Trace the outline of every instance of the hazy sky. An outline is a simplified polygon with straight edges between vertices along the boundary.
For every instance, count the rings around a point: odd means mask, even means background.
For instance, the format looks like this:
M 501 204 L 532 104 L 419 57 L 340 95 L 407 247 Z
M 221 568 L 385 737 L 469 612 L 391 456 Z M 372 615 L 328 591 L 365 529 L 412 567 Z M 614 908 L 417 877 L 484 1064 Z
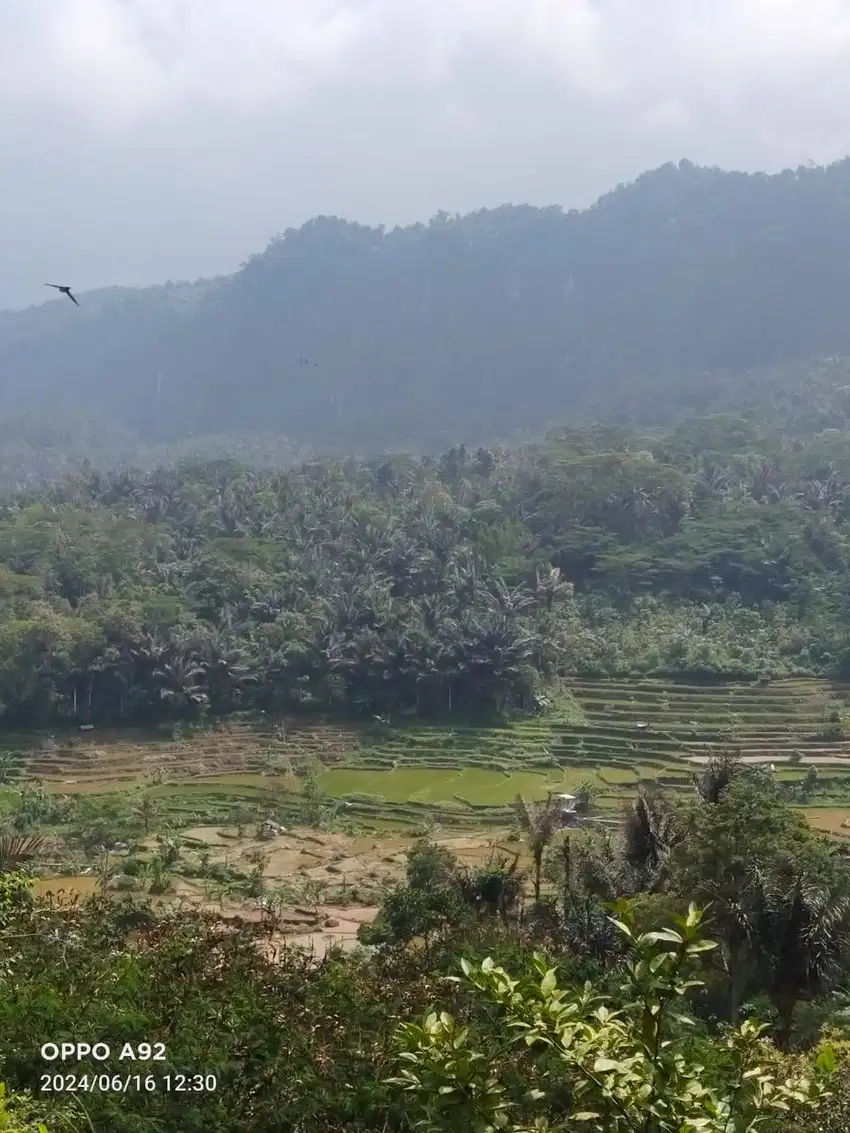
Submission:
M 812 161 L 827 162 L 850 153 L 850 0 L 1 0 L 0 22 L 0 308 L 44 301 L 43 281 L 69 282 L 81 290 L 111 283 L 138 284 L 229 272 L 276 233 L 322 212 L 388 225 L 508 202 L 581 206 L 643 170 L 684 156 L 702 164 L 771 171 Z

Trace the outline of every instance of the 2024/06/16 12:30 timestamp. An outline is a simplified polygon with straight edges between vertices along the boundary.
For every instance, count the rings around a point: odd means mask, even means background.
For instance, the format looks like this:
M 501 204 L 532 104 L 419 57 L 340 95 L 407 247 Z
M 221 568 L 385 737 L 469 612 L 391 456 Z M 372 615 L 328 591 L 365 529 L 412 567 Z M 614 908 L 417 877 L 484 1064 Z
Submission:
M 156 1075 L 150 1074 L 54 1074 L 47 1073 L 40 1076 L 40 1092 L 122 1093 L 139 1092 L 211 1093 L 217 1090 L 217 1080 L 214 1074 L 203 1074 L 169 1073 Z

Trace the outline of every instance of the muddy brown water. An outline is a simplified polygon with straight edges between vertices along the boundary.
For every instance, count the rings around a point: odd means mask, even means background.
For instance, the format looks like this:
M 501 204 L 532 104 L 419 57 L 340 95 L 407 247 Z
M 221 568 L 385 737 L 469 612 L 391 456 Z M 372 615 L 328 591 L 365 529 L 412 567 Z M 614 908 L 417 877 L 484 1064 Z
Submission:
M 100 878 L 96 875 L 75 875 L 54 878 L 38 879 L 34 887 L 34 893 L 40 897 L 62 893 L 67 897 L 79 896 L 84 897 L 100 892 Z

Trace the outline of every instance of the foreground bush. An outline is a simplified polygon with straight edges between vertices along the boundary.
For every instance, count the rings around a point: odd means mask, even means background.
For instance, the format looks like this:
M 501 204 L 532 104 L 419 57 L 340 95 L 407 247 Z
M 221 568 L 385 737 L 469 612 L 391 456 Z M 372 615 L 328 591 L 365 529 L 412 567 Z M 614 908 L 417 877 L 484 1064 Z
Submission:
M 710 1069 L 694 1058 L 674 1033 L 688 1026 L 687 995 L 702 982 L 692 977 L 699 955 L 717 946 L 699 935 L 702 915 L 692 904 L 687 917 L 677 918 L 677 928 L 635 935 L 625 919 L 614 922 L 631 944 L 632 957 L 625 970 L 624 1002 L 612 1002 L 587 983 L 581 990 L 559 988 L 555 971 L 535 954 L 530 971 L 515 979 L 490 959 L 477 966 L 462 962 L 467 981 L 503 1013 L 500 1025 L 511 1030 L 529 1055 L 522 1082 L 508 1082 L 477 1048 L 472 1028 L 459 1028 L 450 1014 L 432 1012 L 420 1024 L 403 1023 L 398 1034 L 401 1071 L 392 1081 L 407 1093 L 415 1110 L 416 1127 L 428 1133 L 494 1133 L 537 1133 L 581 1129 L 599 1133 L 744 1133 L 769 1128 L 793 1108 L 814 1109 L 828 1094 L 821 1077 L 835 1067 L 835 1051 L 826 1046 L 808 1073 L 792 1073 L 781 1079 L 766 1066 L 774 1050 L 762 1036 L 764 1026 L 751 1019 L 727 1031 L 724 1056 Z

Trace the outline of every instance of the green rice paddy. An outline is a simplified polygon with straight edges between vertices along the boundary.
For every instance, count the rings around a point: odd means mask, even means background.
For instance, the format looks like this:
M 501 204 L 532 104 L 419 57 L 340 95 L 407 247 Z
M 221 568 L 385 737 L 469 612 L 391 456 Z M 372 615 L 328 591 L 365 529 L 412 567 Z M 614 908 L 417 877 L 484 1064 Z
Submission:
M 745 759 L 774 765 L 778 778 L 801 805 L 850 809 L 850 685 L 800 678 L 771 683 L 692 685 L 672 681 L 576 680 L 558 696 L 549 715 L 487 724 L 454 720 L 431 723 L 402 716 L 384 724 L 304 720 L 288 725 L 284 734 L 271 732 L 268 725 L 238 725 L 202 734 L 163 752 L 168 776 L 152 790 L 170 816 L 181 823 L 208 817 L 223 819 L 237 808 L 254 812 L 272 811 L 297 823 L 306 780 L 293 774 L 298 761 L 313 760 L 317 788 L 350 819 L 367 823 L 441 824 L 460 827 L 509 821 L 514 797 L 543 798 L 551 791 L 574 793 L 582 783 L 593 786 L 595 807 L 617 811 L 643 781 L 690 793 L 701 761 L 722 750 L 737 750 Z M 134 749 L 117 737 L 101 736 L 96 761 L 78 753 L 58 761 L 49 790 L 69 789 L 64 784 L 85 781 L 93 794 L 126 789 L 139 780 L 139 763 L 153 759 L 138 737 Z
M 453 770 L 405 768 L 387 770 L 362 770 L 354 768 L 332 769 L 319 776 L 319 785 L 329 796 L 365 795 L 391 802 L 447 803 L 466 802 L 482 806 L 508 805 L 519 793 L 530 798 L 545 798 L 549 792 L 571 792 L 589 777 L 577 770 L 554 770 L 550 772 L 528 772 L 505 773 L 478 768 L 465 768 Z

